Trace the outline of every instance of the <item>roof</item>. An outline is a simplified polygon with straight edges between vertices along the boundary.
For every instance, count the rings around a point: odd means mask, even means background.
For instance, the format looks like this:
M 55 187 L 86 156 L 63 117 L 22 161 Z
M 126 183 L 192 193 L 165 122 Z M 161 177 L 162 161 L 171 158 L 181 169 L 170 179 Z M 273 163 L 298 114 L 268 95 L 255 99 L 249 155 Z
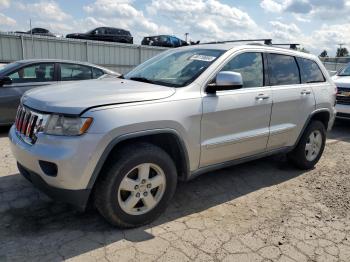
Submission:
M 226 51 L 235 49 L 239 50 L 240 49 L 250 49 L 255 50 L 257 49 L 268 52 L 273 52 L 286 54 L 301 57 L 312 59 L 314 59 L 316 56 L 306 53 L 291 49 L 287 48 L 280 47 L 272 45 L 266 45 L 259 43 L 255 42 L 249 43 L 245 43 L 243 44 L 239 42 L 234 42 L 236 43 L 220 43 L 192 45 L 183 47 L 175 48 L 178 49 L 214 49 Z

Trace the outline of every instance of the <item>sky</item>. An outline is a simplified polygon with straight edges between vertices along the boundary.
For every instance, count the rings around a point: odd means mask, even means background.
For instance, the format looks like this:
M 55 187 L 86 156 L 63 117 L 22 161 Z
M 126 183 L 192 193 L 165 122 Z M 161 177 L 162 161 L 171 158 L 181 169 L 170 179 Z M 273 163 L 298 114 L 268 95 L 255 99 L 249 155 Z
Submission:
M 349 49 L 350 45 L 350 0 L 0 0 L 0 31 L 29 30 L 29 20 L 32 19 L 32 27 L 44 27 L 57 34 L 63 35 L 74 32 L 84 32 L 99 26 L 109 26 L 128 29 L 134 37 L 134 43 L 140 43 L 144 36 L 163 34 L 175 35 L 183 39 L 185 33 L 189 33 L 189 38 L 194 41 L 200 40 L 200 42 L 260 38 L 272 38 L 274 43 L 298 43 L 314 54 L 320 54 L 322 50 L 327 50 L 330 56 L 334 56 L 339 43 L 345 44 Z

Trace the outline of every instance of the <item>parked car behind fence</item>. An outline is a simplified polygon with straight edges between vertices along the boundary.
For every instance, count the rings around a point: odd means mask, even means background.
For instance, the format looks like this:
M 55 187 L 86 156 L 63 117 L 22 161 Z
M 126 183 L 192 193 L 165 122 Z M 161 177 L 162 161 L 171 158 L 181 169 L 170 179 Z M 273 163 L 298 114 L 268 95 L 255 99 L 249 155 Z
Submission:
M 34 29 L 25 32 L 21 31 L 17 31 L 14 33 L 19 34 L 29 34 L 45 36 L 56 37 L 56 35 L 52 33 L 48 30 L 43 28 L 32 28 Z
M 141 43 L 143 45 L 157 46 L 164 47 L 175 47 L 186 46 L 189 44 L 188 43 L 174 36 L 166 35 L 159 35 L 157 36 L 152 36 L 144 37 Z
M 117 28 L 109 27 L 99 27 L 84 33 L 74 33 L 66 35 L 66 38 L 82 39 L 100 41 L 115 42 L 133 44 L 133 38 L 130 32 L 126 30 Z

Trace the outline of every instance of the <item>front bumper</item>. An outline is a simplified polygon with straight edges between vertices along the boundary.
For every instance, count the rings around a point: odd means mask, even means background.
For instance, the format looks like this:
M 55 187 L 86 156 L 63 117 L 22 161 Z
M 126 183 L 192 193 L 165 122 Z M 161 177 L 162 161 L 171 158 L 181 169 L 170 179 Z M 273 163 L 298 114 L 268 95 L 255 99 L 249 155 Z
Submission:
M 81 211 L 84 211 L 87 205 L 91 191 L 91 189 L 75 190 L 70 190 L 53 187 L 49 185 L 37 174 L 25 168 L 21 164 L 17 163 L 18 169 L 21 175 L 25 177 L 29 181 L 37 188 L 53 199 L 73 205 L 76 208 Z
M 19 165 L 19 171 L 36 186 L 53 198 L 70 203 L 81 209 L 86 203 L 91 190 L 89 186 L 90 179 L 99 157 L 98 143 L 103 136 L 100 134 L 85 134 L 81 136 L 74 137 L 54 136 L 39 134 L 36 143 L 32 145 L 25 143 L 17 134 L 14 126 L 10 128 L 9 137 L 11 150 Z M 51 175 L 42 168 L 40 161 L 48 162 L 57 166 L 57 174 Z
M 336 107 L 337 113 L 337 117 L 342 118 L 350 118 L 350 105 L 341 104 L 337 104 Z

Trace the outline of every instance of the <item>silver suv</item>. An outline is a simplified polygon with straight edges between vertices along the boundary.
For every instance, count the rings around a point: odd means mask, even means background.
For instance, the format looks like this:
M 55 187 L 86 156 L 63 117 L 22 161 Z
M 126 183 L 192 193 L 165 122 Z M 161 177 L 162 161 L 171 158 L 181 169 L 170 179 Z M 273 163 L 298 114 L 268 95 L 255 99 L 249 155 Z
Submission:
M 160 215 L 169 203 L 175 191 L 178 180 L 186 181 L 206 172 L 274 154 L 286 153 L 291 162 L 300 169 L 311 169 L 319 160 L 325 147 L 326 131 L 332 127 L 334 121 L 336 88 L 324 67 L 315 56 L 287 49 L 255 44 L 242 45 L 226 43 L 191 46 L 167 51 L 145 62 L 120 79 L 101 79 L 68 84 L 56 89 L 40 88 L 27 92 L 22 98 L 15 124 L 11 129 L 9 135 L 12 151 L 17 160 L 20 173 L 36 186 L 53 198 L 70 203 L 83 210 L 91 202 L 111 224 L 123 227 L 133 227 L 148 223 Z

